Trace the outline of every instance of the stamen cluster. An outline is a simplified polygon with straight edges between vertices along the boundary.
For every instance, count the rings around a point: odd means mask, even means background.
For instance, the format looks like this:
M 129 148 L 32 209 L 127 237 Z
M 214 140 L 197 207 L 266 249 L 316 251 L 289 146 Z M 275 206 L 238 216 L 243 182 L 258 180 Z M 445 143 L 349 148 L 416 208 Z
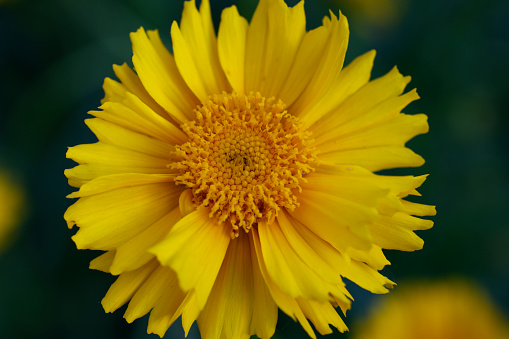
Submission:
M 188 142 L 176 147 L 173 157 L 175 161 L 169 166 L 180 171 L 174 182 L 192 188 L 194 205 L 210 207 L 210 217 L 231 224 L 233 237 L 238 236 L 240 226 L 247 232 L 261 220 L 272 222 L 282 207 L 292 210 L 299 205 L 294 193 L 301 190 L 300 183 L 305 175 L 313 171 L 311 164 L 314 159 L 314 151 L 311 145 L 310 133 L 302 131 L 298 119 L 288 114 L 282 101 L 277 101 L 273 98 L 267 99 L 256 93 L 240 96 L 236 94 L 223 93 L 211 97 L 206 104 L 198 106 L 195 110 L 196 120 L 180 126 L 188 137 Z

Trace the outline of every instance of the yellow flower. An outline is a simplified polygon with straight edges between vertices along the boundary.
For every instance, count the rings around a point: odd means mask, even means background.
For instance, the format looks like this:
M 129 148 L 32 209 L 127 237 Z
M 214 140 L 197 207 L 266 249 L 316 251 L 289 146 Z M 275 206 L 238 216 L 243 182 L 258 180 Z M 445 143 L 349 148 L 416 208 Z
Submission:
M 11 174 L 1 169 L 0 170 L 0 253 L 8 249 L 13 239 L 13 235 L 16 229 L 21 223 L 23 219 L 22 211 L 26 211 L 26 206 L 23 206 L 24 200 L 24 194 L 22 188 L 14 182 Z
M 261 0 L 250 24 L 239 15 L 235 6 L 224 9 L 217 37 L 213 28 L 208 0 L 203 0 L 198 12 L 194 1 L 186 1 L 180 27 L 174 22 L 171 31 L 174 56 L 162 44 L 158 32 L 141 29 L 132 34 L 134 72 L 127 64 L 113 67 L 120 82 L 107 78 L 104 83 L 106 95 L 100 110 L 89 112 L 97 118 L 85 121 L 100 141 L 70 148 L 66 156 L 80 164 L 65 172 L 71 185 L 79 188 L 70 198 L 81 198 L 64 214 L 69 227 L 80 227 L 73 239 L 78 248 L 107 251 L 91 262 L 91 268 L 119 275 L 101 303 L 109 313 L 130 302 L 124 317 L 130 322 L 150 312 L 148 331 L 163 336 L 170 325 L 181 315 L 186 334 L 196 319 L 203 338 L 247 338 L 252 334 L 269 339 L 275 331 L 278 308 L 300 323 L 311 337 L 316 337 L 308 319 L 322 335 L 331 332 L 329 324 L 344 332 L 347 328 L 334 308 L 339 306 L 344 314 L 352 301 L 342 279 L 346 278 L 375 293 L 386 293 L 394 283 L 377 272 L 389 263 L 381 249 L 419 250 L 424 242 L 412 231 L 431 228 L 433 222 L 415 217 L 435 214 L 433 207 L 402 200 L 424 182 L 426 176 L 383 176 L 372 173 L 383 169 L 423 165 L 423 159 L 404 146 L 409 139 L 428 130 L 426 115 L 404 115 L 399 112 L 418 96 L 415 90 L 402 94 L 410 78 L 402 76 L 396 68 L 383 77 L 369 82 L 375 52 L 368 52 L 342 68 L 349 35 L 347 19 L 340 14 L 324 18 L 323 26 L 306 33 L 303 2 L 289 9 L 283 0 Z
M 383 27 L 390 27 L 399 22 L 404 13 L 407 6 L 407 0 L 336 0 L 335 2 L 341 6 L 342 5 L 349 8 L 352 13 L 358 16 L 359 21 L 364 21 L 370 25 L 373 25 Z
M 400 290 L 389 296 L 381 303 L 374 308 L 371 316 L 359 326 L 359 330 L 354 338 L 361 339 L 478 339 L 509 339 L 509 327 L 507 322 L 482 290 L 474 284 L 468 281 L 455 278 L 433 283 L 427 282 L 410 283 Z

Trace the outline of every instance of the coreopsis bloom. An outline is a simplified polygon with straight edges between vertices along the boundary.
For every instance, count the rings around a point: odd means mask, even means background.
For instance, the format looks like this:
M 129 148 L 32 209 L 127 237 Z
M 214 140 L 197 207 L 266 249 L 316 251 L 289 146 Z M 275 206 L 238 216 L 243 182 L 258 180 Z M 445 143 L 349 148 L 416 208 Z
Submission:
M 23 213 L 26 213 L 27 208 L 25 201 L 23 188 L 14 180 L 12 174 L 3 169 L 0 169 L 0 254 L 9 248 L 14 238 L 17 229 L 23 221 L 24 217 Z
M 477 285 L 467 280 L 455 278 L 442 281 L 409 283 L 374 307 L 369 318 L 362 322 L 354 337 L 358 339 L 429 339 L 505 339 L 509 338 L 509 324 L 484 291 Z
M 113 67 L 119 82 L 108 78 L 104 82 L 105 97 L 99 111 L 89 112 L 96 118 L 85 121 L 100 141 L 70 148 L 66 156 L 80 164 L 65 172 L 70 184 L 80 189 L 68 197 L 79 198 L 64 214 L 69 227 L 80 227 L 73 239 L 78 248 L 106 251 L 92 262 L 90 267 L 119 276 L 102 301 L 105 311 L 111 313 L 129 301 L 125 316 L 128 323 L 150 312 L 148 332 L 162 335 L 180 315 L 186 334 L 196 320 L 203 338 L 246 338 L 254 334 L 261 338 L 270 338 L 275 330 L 278 308 L 300 323 L 311 337 L 316 337 L 309 320 L 321 334 L 331 333 L 331 325 L 344 332 L 347 328 L 335 309 L 348 310 L 352 300 L 344 284 L 345 278 L 374 293 L 385 293 L 394 283 L 377 272 L 389 263 L 381 249 L 417 250 L 424 242 L 412 231 L 431 228 L 433 222 L 415 217 L 435 214 L 433 207 L 403 200 L 409 195 L 416 195 L 426 176 L 385 176 L 372 173 L 383 169 L 423 165 L 423 159 L 404 146 L 409 139 L 428 130 L 426 115 L 401 115 L 401 110 L 418 96 L 415 90 L 402 94 L 410 78 L 402 76 L 396 68 L 377 80 L 369 81 L 375 52 L 368 52 L 343 68 L 349 33 L 346 18 L 340 14 L 324 18 L 322 26 L 306 33 L 303 2 L 290 9 L 283 0 L 261 0 L 249 25 L 234 6 L 223 11 L 217 37 L 214 31 L 208 0 L 203 0 L 198 11 L 194 1 L 186 1 L 180 26 L 173 22 L 171 32 L 173 55 L 165 48 L 157 32 L 140 29 L 132 35 L 134 72 L 127 64 Z
M 359 20 L 365 21 L 367 25 L 384 28 L 387 27 L 391 27 L 398 23 L 403 15 L 407 6 L 407 0 L 336 0 L 335 2 L 340 6 L 345 6 L 351 10 L 352 14 L 356 14 Z

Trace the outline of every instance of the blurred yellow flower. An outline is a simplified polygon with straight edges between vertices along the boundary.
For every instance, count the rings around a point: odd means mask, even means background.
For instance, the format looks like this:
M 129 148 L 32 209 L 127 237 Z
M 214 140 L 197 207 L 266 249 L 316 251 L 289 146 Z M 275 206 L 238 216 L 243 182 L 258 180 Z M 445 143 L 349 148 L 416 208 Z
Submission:
M 22 211 L 24 200 L 24 196 L 23 191 L 19 185 L 17 185 L 10 174 L 0 169 L 0 253 L 8 248 L 12 241 L 13 234 L 22 221 Z
M 335 0 L 335 2 L 342 6 L 349 8 L 352 12 L 357 15 L 360 21 L 364 21 L 370 25 L 385 26 L 392 26 L 401 19 L 401 17 L 405 10 L 407 5 L 407 0 Z
M 334 308 L 349 309 L 352 300 L 343 282 L 344 277 L 375 293 L 386 293 L 394 283 L 377 272 L 389 263 L 381 249 L 418 250 L 424 243 L 413 231 L 431 228 L 433 222 L 415 217 L 435 214 L 435 208 L 403 200 L 416 192 L 426 176 L 383 176 L 372 173 L 383 169 L 423 165 L 424 160 L 404 145 L 413 136 L 428 132 L 427 116 L 400 114 L 405 105 L 419 98 L 415 90 L 402 94 L 411 78 L 402 76 L 395 68 L 383 77 L 369 81 L 375 52 L 365 53 L 343 69 L 349 34 L 347 19 L 341 14 L 323 18 L 323 26 L 307 33 L 303 2 L 289 9 L 283 0 L 261 0 L 250 24 L 232 7 L 224 10 L 216 38 L 208 1 L 202 0 L 199 12 L 194 1 L 186 1 L 180 27 L 174 22 L 171 31 L 174 56 L 163 45 L 157 31 L 140 30 L 132 34 L 134 72 L 127 64 L 113 67 L 120 82 L 107 78 L 104 83 L 105 96 L 101 110 L 89 112 L 97 118 L 85 121 L 100 141 L 70 148 L 66 155 L 80 165 L 65 171 L 71 185 L 80 189 L 68 197 L 80 199 L 64 213 L 69 227 L 80 227 L 73 239 L 78 248 L 107 251 L 92 262 L 90 267 L 119 276 L 101 303 L 108 313 L 129 302 L 125 317 L 129 323 L 151 311 L 147 331 L 161 336 L 180 315 L 186 334 L 196 319 L 203 338 L 248 338 L 252 334 L 269 339 L 275 331 L 278 307 L 302 325 L 311 337 L 316 337 L 308 318 L 321 334 L 331 333 L 330 324 L 342 332 L 348 329 Z
M 358 339 L 481 339 L 509 339 L 509 328 L 507 322 L 493 304 L 487 295 L 476 285 L 466 280 L 456 279 L 450 279 L 437 282 L 428 282 L 408 283 L 387 297 L 379 304 L 373 308 L 371 317 L 360 323 L 354 337 Z

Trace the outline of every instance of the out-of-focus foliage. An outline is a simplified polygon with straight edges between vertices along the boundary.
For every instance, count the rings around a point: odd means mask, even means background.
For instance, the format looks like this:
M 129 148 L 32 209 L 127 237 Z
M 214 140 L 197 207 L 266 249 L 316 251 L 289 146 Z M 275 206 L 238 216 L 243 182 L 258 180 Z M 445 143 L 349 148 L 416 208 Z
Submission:
M 24 187 L 27 209 L 23 208 L 25 220 L 14 241 L 0 256 L 0 338 L 144 338 L 147 318 L 129 325 L 121 318 L 123 312 L 105 314 L 99 302 L 115 278 L 88 269 L 88 262 L 97 254 L 76 250 L 62 216 L 71 202 L 64 197 L 71 191 L 62 172 L 74 164 L 65 158 L 66 147 L 96 141 L 83 123 L 87 112 L 100 104 L 103 77 L 113 76 L 112 65 L 130 61 L 132 53 L 128 34 L 141 26 L 159 30 L 166 44 L 170 46 L 169 32 L 172 20 L 180 20 L 183 2 L 175 0 L 7 0 L 0 3 L 0 164 L 10 170 Z M 418 202 L 437 205 L 434 229 L 420 234 L 425 241 L 424 249 L 414 253 L 387 252 L 388 259 L 394 263 L 383 271 L 390 279 L 403 286 L 408 278 L 437 278 L 454 274 L 472 277 L 481 283 L 504 313 L 509 313 L 509 224 L 504 213 L 507 207 L 506 192 L 509 187 L 509 135 L 506 130 L 509 123 L 507 85 L 509 72 L 509 2 L 502 0 L 460 0 L 378 1 L 375 5 L 390 4 L 373 13 L 373 6 L 360 5 L 374 1 L 328 0 L 310 0 L 305 3 L 309 29 L 317 27 L 330 8 L 336 13 L 339 9 L 349 18 L 351 33 L 347 61 L 371 49 L 377 49 L 373 77 L 381 76 L 396 64 L 403 74 L 413 76 L 408 89 L 416 87 L 422 99 L 410 105 L 405 113 L 425 113 L 429 116 L 430 133 L 411 141 L 411 147 L 428 161 L 423 168 L 410 170 L 414 174 L 432 174 L 420 190 L 423 196 Z M 350 325 L 366 316 L 369 305 L 378 298 L 349 285 L 357 302 L 345 321 Z M 257 5 L 255 0 L 210 0 L 216 26 L 222 9 L 236 3 L 241 14 L 249 18 Z M 281 315 L 275 338 L 306 338 L 305 333 L 286 316 Z M 166 338 L 177 338 L 184 333 L 177 324 L 168 331 Z M 335 333 L 328 338 L 353 338 L 352 333 L 343 334 Z M 192 330 L 189 338 L 197 338 L 197 331 Z

